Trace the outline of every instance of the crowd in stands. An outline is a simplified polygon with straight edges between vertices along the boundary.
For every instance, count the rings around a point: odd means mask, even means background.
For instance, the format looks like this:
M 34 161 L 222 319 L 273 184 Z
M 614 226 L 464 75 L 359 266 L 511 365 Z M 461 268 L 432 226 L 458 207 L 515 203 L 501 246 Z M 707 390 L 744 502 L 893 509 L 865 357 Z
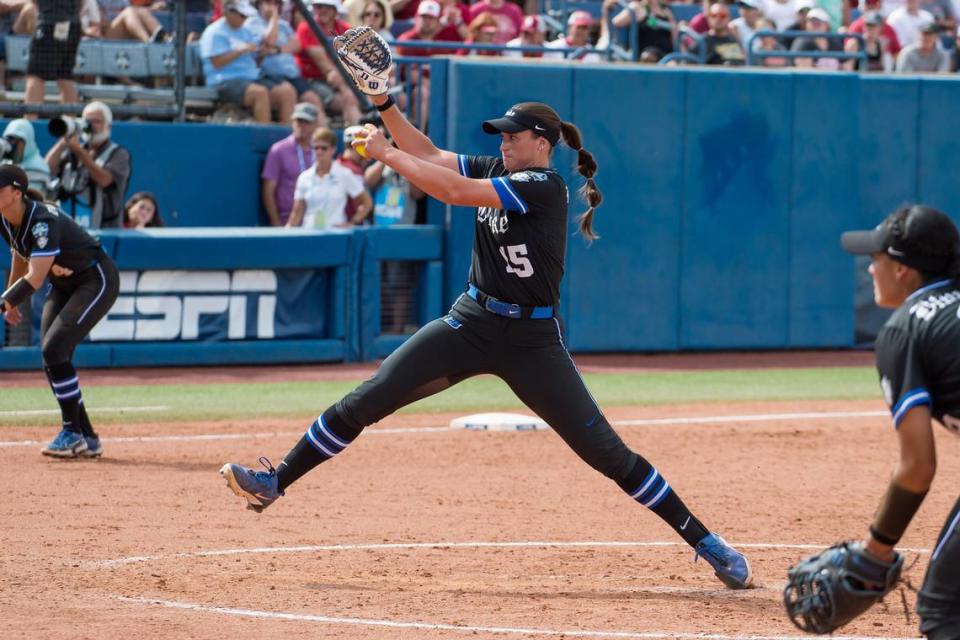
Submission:
M 304 102 L 317 108 L 317 124 L 355 125 L 363 118 L 363 106 L 330 57 L 329 40 L 356 25 L 368 25 L 380 32 L 399 56 L 410 58 L 450 55 L 573 60 L 590 64 L 611 60 L 610 47 L 614 43 L 640 63 L 690 62 L 713 65 L 793 66 L 840 70 L 930 73 L 957 71 L 957 16 L 960 0 L 704 0 L 699 4 L 668 4 L 663 0 L 596 0 L 593 10 L 581 0 L 574 9 L 560 16 L 541 0 L 479 0 L 471 4 L 455 0 L 305 0 L 313 19 L 307 21 L 289 0 L 177 0 L 185 2 L 187 41 L 197 41 L 205 86 L 215 89 L 220 103 L 242 109 L 256 122 L 290 124 L 295 104 Z M 171 4 L 162 0 L 0 0 L 0 34 L 30 34 L 33 38 L 24 94 L 27 104 L 45 101 L 44 81 L 57 81 L 63 102 L 77 102 L 72 63 L 80 39 L 104 38 L 163 44 L 176 37 L 171 27 Z M 399 96 L 419 126 L 426 127 L 426 114 L 416 110 L 429 99 L 429 67 L 412 64 L 396 69 L 393 80 L 407 95 Z M 500 45 L 535 49 L 480 48 L 468 45 Z M 320 38 L 310 26 L 313 21 L 320 27 Z M 450 43 L 449 47 L 430 46 L 426 43 Z

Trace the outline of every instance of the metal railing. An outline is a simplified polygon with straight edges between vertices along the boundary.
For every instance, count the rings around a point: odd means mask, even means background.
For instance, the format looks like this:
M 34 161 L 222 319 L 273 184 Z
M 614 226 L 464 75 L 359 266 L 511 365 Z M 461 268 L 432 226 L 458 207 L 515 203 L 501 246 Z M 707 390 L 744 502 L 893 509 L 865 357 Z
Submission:
M 748 41 L 746 56 L 747 65 L 752 66 L 758 64 L 757 60 L 773 57 L 792 59 L 803 58 L 833 58 L 841 61 L 852 60 L 859 60 L 858 69 L 865 69 L 867 64 L 867 56 L 864 38 L 858 33 L 845 33 L 797 31 L 784 31 L 780 32 L 765 30 L 755 32 Z M 843 42 L 848 39 L 853 39 L 858 42 L 859 48 L 857 52 L 848 52 L 844 50 L 834 51 L 829 50 L 819 51 L 763 50 L 754 50 L 754 43 L 760 38 L 764 37 L 813 38 L 824 38 Z

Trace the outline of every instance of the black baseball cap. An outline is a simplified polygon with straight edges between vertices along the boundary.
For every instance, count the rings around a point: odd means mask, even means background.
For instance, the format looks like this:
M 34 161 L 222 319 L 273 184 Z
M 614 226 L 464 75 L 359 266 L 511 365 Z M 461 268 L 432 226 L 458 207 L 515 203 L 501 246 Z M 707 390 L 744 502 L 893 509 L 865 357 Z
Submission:
M 841 234 L 841 244 L 847 252 L 857 255 L 870 255 L 882 252 L 905 265 L 927 273 L 936 274 L 946 271 L 960 251 L 960 234 L 952 220 L 944 213 L 936 209 L 922 205 L 907 205 L 897 209 L 873 230 L 851 231 Z
M 26 192 L 29 185 L 29 181 L 27 176 L 23 169 L 15 165 L 8 164 L 0 166 L 0 188 L 8 186 L 13 186 L 22 192 Z
M 561 136 L 559 128 L 553 127 L 526 111 L 522 105 L 516 105 L 507 110 L 503 117 L 482 122 L 483 131 L 489 134 L 508 133 L 516 133 L 526 130 L 530 130 L 548 140 L 552 146 L 556 146 Z

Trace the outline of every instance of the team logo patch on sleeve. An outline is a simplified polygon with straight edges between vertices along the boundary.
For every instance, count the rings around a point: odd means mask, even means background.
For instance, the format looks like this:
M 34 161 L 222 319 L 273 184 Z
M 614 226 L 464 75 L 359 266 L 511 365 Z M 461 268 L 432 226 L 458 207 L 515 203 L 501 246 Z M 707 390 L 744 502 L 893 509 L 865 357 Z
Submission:
M 47 223 L 43 222 L 38 222 L 32 227 L 31 232 L 35 239 L 36 246 L 41 249 L 45 248 L 48 243 L 48 237 L 49 229 Z
M 518 182 L 532 182 L 530 181 L 539 182 L 546 181 L 549 177 L 545 174 L 540 172 L 530 171 L 521 171 L 510 174 L 509 179 Z

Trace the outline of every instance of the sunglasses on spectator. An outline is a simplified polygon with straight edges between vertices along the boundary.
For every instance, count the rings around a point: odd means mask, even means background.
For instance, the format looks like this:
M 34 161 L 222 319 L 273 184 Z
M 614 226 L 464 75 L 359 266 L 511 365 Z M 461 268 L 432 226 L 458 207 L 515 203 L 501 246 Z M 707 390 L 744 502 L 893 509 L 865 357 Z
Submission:
M 366 17 L 381 17 L 384 15 L 380 12 L 374 11 L 368 11 L 363 13 L 361 17 L 365 18 Z
M 720 18 L 722 17 L 725 18 L 729 17 L 729 13 L 725 12 L 713 12 L 709 14 L 709 17 Z

